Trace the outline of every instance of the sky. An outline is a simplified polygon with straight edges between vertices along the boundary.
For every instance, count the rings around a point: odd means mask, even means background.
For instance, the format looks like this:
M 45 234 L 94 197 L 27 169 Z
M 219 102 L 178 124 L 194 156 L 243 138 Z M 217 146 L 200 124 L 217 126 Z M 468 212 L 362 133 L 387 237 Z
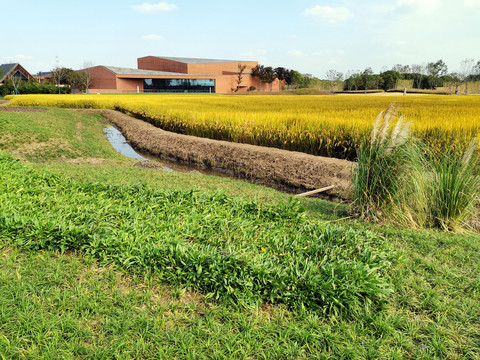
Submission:
M 0 8 L 2 14 L 0 42 L 0 63 L 19 63 L 33 74 L 42 71 L 49 71 L 58 66 L 80 69 L 88 65 L 104 65 L 137 68 L 136 58 L 146 56 L 164 56 L 256 61 L 267 66 L 281 66 L 323 78 L 328 70 L 332 69 L 345 73 L 370 67 L 377 73 L 391 68 L 396 64 L 423 64 L 443 59 L 451 73 L 458 70 L 463 59 L 480 60 L 480 0 L 227 0 L 36 0 L 2 1 Z

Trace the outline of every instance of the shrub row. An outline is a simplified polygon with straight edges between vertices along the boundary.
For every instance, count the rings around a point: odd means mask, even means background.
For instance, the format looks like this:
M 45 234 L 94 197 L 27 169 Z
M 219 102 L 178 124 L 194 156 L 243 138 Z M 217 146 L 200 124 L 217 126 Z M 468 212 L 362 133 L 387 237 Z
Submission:
M 35 81 L 30 81 L 28 82 L 23 82 L 19 85 L 17 89 L 19 94 L 58 94 L 58 89 L 55 85 L 43 83 L 39 83 Z M 0 86 L 0 95 L 4 96 L 15 93 L 15 89 L 11 82 L 7 82 Z M 70 94 L 71 90 L 70 86 L 61 86 L 61 94 Z

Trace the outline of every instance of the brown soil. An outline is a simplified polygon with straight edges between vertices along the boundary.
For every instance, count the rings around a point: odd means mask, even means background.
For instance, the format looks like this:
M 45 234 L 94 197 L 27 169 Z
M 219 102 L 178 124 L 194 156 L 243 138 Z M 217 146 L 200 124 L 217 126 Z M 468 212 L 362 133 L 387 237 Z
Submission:
M 0 112 L 43 112 L 47 111 L 46 109 L 36 108 L 32 108 L 14 107 L 9 107 L 1 106 L 0 104 Z
M 100 113 L 110 122 L 119 128 L 132 146 L 140 151 L 148 153 L 159 158 L 177 161 L 182 163 L 206 168 L 292 193 L 299 193 L 335 184 L 335 188 L 317 196 L 332 199 L 347 199 L 351 197 L 351 175 L 353 163 L 349 161 L 310 155 L 303 153 L 209 139 L 178 134 L 162 130 L 146 122 L 113 110 L 88 110 L 89 112 Z

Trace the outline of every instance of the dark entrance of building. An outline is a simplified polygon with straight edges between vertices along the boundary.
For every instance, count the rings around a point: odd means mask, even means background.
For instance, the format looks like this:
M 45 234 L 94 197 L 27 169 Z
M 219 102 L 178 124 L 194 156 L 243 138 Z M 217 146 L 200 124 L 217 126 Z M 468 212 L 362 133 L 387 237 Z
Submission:
M 200 93 L 215 93 L 215 79 L 144 79 L 144 92 L 177 92 Z

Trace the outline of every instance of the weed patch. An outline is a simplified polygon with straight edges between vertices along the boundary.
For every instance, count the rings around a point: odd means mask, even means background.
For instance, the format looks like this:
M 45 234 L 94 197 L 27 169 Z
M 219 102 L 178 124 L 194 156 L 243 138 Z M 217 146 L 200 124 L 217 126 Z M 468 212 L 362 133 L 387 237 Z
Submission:
M 36 172 L 6 154 L 0 156 L 0 237 L 28 249 L 80 250 L 104 264 L 115 264 L 131 271 L 155 273 L 158 278 L 167 283 L 184 285 L 203 292 L 207 298 L 239 304 L 269 303 L 286 305 L 291 308 L 307 308 L 329 313 L 351 313 L 382 303 L 391 290 L 386 272 L 390 255 L 381 238 L 370 232 L 357 231 L 340 226 L 324 225 L 306 219 L 297 201 L 281 205 L 272 205 L 230 197 L 219 193 L 208 195 L 191 190 L 162 192 L 140 186 L 119 186 L 80 182 L 52 174 Z

